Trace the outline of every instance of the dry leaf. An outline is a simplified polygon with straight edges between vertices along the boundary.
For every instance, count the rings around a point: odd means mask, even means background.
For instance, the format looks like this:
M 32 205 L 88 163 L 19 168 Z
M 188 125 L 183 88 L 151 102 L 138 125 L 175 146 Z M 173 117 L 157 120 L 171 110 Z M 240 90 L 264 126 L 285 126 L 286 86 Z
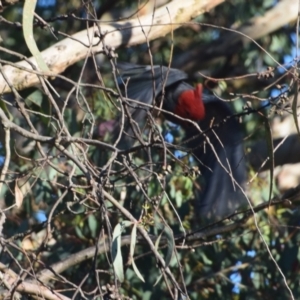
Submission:
M 19 187 L 17 182 L 16 180 L 15 187 L 15 195 L 16 205 L 19 209 L 20 208 L 23 202 L 24 197 L 22 192 Z

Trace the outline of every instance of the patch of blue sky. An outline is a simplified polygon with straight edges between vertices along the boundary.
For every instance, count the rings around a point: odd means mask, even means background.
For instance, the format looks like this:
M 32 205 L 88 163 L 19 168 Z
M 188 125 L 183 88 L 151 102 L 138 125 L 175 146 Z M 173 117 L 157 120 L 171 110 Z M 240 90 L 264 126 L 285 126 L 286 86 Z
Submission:
M 37 4 L 38 6 L 43 7 L 47 7 L 54 6 L 56 4 L 56 0 L 39 0 Z
M 271 96 L 273 101 L 280 99 L 275 99 L 280 96 L 282 93 L 282 95 L 286 92 L 288 91 L 288 87 L 287 85 L 283 85 L 282 84 L 281 89 L 276 88 L 272 88 L 270 92 L 270 98 Z M 263 106 L 264 106 L 270 103 L 269 99 L 267 99 L 265 100 L 260 102 L 260 105 Z M 268 107 L 268 108 L 269 109 L 271 106 Z
M 288 87 L 287 85 L 283 85 L 282 84 L 281 89 L 275 88 L 272 89 L 271 92 L 270 96 L 273 98 L 275 98 L 279 96 L 279 95 L 284 93 L 288 91 Z
M 270 283 L 267 277 L 265 277 L 265 282 L 266 286 L 269 286 Z
M 256 253 L 256 251 L 254 250 L 250 250 L 248 251 L 247 252 L 247 256 L 252 257 L 252 258 L 255 257 Z
M 291 49 L 291 51 L 289 54 L 285 54 L 283 57 L 284 68 L 280 67 L 278 68 L 278 72 L 282 74 L 283 73 L 287 71 L 285 70 L 291 68 L 293 64 L 295 64 L 299 59 L 300 51 L 299 47 L 297 52 L 296 38 L 296 34 L 294 33 L 293 32 L 290 36 L 292 40 L 294 45 Z M 300 43 L 300 39 L 299 42 L 297 43 Z
M 295 46 L 296 46 L 297 38 L 296 33 L 291 33 L 290 36 Z
M 1 156 L 0 154 L 0 166 L 2 166 L 4 164 L 5 156 Z M 2 143 L 0 143 L 0 149 L 4 148 L 3 147 Z
M 181 151 L 179 150 L 175 150 L 174 154 L 176 158 L 177 157 L 179 159 L 180 159 L 185 156 L 186 156 L 186 152 Z
M 174 139 L 174 136 L 169 132 L 164 136 L 166 137 L 164 137 L 166 142 L 169 143 L 173 143 Z
M 220 36 L 220 30 L 212 30 L 211 32 L 211 36 L 213 40 L 217 40 Z
M 37 221 L 37 222 L 41 223 L 47 221 L 47 217 L 44 211 L 42 210 L 38 210 L 38 211 L 34 213 L 34 217 Z
M 233 289 L 232 290 L 234 293 L 239 294 L 240 290 L 240 285 L 242 278 L 239 272 L 235 271 L 237 272 L 235 272 L 230 275 L 230 279 L 234 285 Z M 236 264 L 236 266 L 238 266 L 242 264 L 241 260 L 240 262 L 239 260 Z

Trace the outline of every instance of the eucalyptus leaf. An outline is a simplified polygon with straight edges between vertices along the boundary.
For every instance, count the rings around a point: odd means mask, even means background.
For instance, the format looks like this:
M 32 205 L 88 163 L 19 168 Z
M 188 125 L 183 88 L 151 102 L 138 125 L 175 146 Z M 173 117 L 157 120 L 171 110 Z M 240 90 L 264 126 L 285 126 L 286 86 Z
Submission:
M 38 48 L 34 39 L 33 28 L 33 26 L 34 12 L 37 0 L 26 0 L 24 4 L 23 11 L 23 21 L 22 19 L 23 25 L 23 33 L 25 41 L 31 53 L 34 57 L 35 58 L 38 65 L 39 69 L 46 72 L 50 72 L 50 71 L 41 54 Z
M 93 214 L 90 214 L 88 217 L 88 224 L 91 231 L 92 238 L 93 237 L 95 238 L 96 237 L 97 229 L 97 224 L 98 224 L 97 220 Z
M 131 235 L 130 252 L 130 257 L 134 271 L 138 277 L 141 281 L 145 282 L 145 281 L 143 277 L 139 271 L 134 261 L 134 256 L 133 258 L 134 252 L 134 251 L 136 243 L 137 228 L 137 224 L 134 224 L 133 228 L 132 229 Z
M 115 274 L 119 281 L 122 282 L 124 281 L 124 275 L 123 262 L 121 250 L 121 235 L 123 230 L 123 226 L 121 222 L 115 226 L 113 233 L 111 252 L 113 262 L 113 266 Z

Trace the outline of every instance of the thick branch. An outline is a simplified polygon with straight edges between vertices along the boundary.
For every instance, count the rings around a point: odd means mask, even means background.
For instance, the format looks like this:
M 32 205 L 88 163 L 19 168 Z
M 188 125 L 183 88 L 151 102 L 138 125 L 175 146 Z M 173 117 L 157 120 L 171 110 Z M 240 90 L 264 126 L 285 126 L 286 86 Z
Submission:
M 187 71 L 200 70 L 200 65 L 218 57 L 227 57 L 227 56 L 238 52 L 243 43 L 249 43 L 252 39 L 256 40 L 268 34 L 277 30 L 288 23 L 295 21 L 298 15 L 298 6 L 299 4 L 297 0 L 282 0 L 265 13 L 263 16 L 256 16 L 247 21 L 246 24 L 227 30 L 223 27 L 224 30 L 219 38 L 208 45 L 198 46 L 186 52 L 175 60 L 174 61 L 173 67 L 181 68 Z
M 300 162 L 300 138 L 296 133 L 287 137 L 286 139 L 282 138 L 275 139 L 273 142 L 275 148 L 282 143 L 275 152 L 274 155 L 275 162 L 275 166 L 280 166 L 286 164 L 292 164 Z M 266 159 L 269 157 L 269 151 L 266 140 L 261 140 L 250 146 L 250 151 L 248 155 L 248 160 L 250 165 L 254 170 L 258 170 L 262 171 L 270 168 L 270 161 Z M 265 160 L 267 160 L 266 164 L 261 167 Z
M 16 286 L 16 291 L 26 295 L 39 296 L 43 298 L 43 299 L 54 300 L 69 300 L 71 299 L 53 290 L 46 287 L 47 286 L 42 286 L 39 282 L 34 283 L 26 281 L 22 281 L 18 275 L 13 271 L 5 266 L 4 264 L 0 263 L 1 279 L 2 283 L 9 289 L 12 287 Z
M 101 35 L 103 35 L 107 46 L 116 48 L 122 46 L 129 46 L 139 44 L 146 42 L 146 38 L 152 40 L 165 35 L 181 26 L 182 23 L 190 21 L 193 18 L 205 12 L 223 2 L 225 0 L 175 0 L 156 10 L 154 14 L 150 14 L 142 17 L 127 21 L 113 23 L 109 25 L 104 25 L 100 24 Z M 103 45 L 95 35 L 99 31 L 96 25 L 87 30 L 82 31 L 75 34 L 71 37 L 63 40 L 55 44 L 42 52 L 42 56 L 52 73 L 47 75 L 54 76 L 62 72 L 69 66 L 91 54 L 91 52 L 99 52 L 103 50 Z M 30 72 L 31 68 L 28 62 L 22 61 L 15 64 L 17 66 L 8 65 L 4 66 L 4 73 L 12 85 L 19 90 L 35 85 L 39 83 L 38 76 Z M 0 92 L 5 93 L 10 92 L 10 87 L 5 81 L 2 75 L 0 75 Z M 37 66 L 35 59 L 31 56 L 30 62 Z M 18 69 L 18 66 L 28 68 L 29 71 Z

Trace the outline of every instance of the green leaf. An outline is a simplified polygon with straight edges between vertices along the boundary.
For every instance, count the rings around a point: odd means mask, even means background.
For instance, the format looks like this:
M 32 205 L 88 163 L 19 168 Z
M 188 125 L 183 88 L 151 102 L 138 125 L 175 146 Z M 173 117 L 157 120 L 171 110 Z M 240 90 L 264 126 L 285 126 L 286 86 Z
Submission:
M 158 250 L 160 241 L 163 233 L 163 231 L 161 231 L 161 232 L 158 236 L 158 237 L 155 242 L 155 249 Z M 161 228 L 160 224 L 159 223 L 158 226 L 160 230 Z
M 37 0 L 26 0 L 24 4 L 23 11 L 23 21 L 22 19 L 23 27 L 23 33 L 25 41 L 31 53 L 34 57 L 40 70 L 47 72 L 51 72 L 50 71 L 41 54 L 38 48 L 34 39 L 33 30 L 33 26 L 34 12 Z
M 6 115 L 9 119 L 9 120 L 13 120 L 13 116 L 12 115 L 7 108 L 6 103 L 0 100 L 0 108 L 4 111 Z
M 75 226 L 75 231 L 79 238 L 83 239 L 84 241 L 86 239 L 81 230 L 79 227 L 80 226 Z
M 43 99 L 43 96 L 40 90 L 35 90 L 25 98 L 25 102 L 30 108 L 32 105 L 33 104 L 41 108 Z
M 267 118 L 265 118 L 265 123 L 264 121 L 266 132 L 266 138 L 268 150 L 270 161 L 271 166 L 270 169 L 270 181 L 269 194 L 268 201 L 270 205 L 270 203 L 273 191 L 274 177 L 274 166 L 275 168 L 274 161 L 274 148 L 273 144 L 272 133 L 271 128 L 269 122 Z
M 167 243 L 167 252 L 165 262 L 165 267 L 166 269 L 169 265 L 172 258 L 173 253 L 175 248 L 175 242 L 172 229 L 165 225 L 162 231 L 158 237 L 155 243 L 155 248 L 158 250 L 161 237 L 163 233 L 166 235 Z M 157 224 L 157 225 L 160 229 L 162 226 L 162 224 Z
M 181 207 L 182 205 L 183 196 L 182 198 L 182 192 L 181 190 L 177 190 L 175 195 L 175 199 L 177 207 Z
M 158 284 L 162 277 L 162 274 L 160 274 L 153 286 L 156 286 Z
M 165 267 L 166 269 L 169 265 L 171 261 L 172 257 L 175 247 L 175 243 L 174 239 L 173 232 L 168 226 L 165 226 L 164 231 L 165 234 L 167 239 L 167 252 L 165 261 L 166 265 Z
M 95 238 L 96 237 L 97 229 L 97 224 L 98 224 L 97 220 L 93 214 L 91 214 L 90 216 L 89 214 L 88 221 L 88 225 L 91 231 L 92 238 L 93 237 Z
M 121 250 L 121 235 L 124 227 L 122 223 L 120 223 L 115 226 L 113 233 L 113 237 L 111 251 L 112 258 L 113 262 L 113 266 L 115 274 L 119 281 L 122 282 L 124 281 L 124 277 L 123 262 Z
M 131 226 L 133 223 L 131 221 L 125 220 L 126 221 L 122 221 L 121 224 L 123 227 L 123 228 Z
M 139 271 L 136 265 L 135 264 L 133 256 L 134 255 L 134 251 L 136 243 L 137 225 L 138 224 L 134 224 L 134 225 L 132 229 L 131 237 L 130 250 L 130 257 L 134 271 L 138 277 L 141 281 L 145 282 L 144 278 L 143 277 Z

